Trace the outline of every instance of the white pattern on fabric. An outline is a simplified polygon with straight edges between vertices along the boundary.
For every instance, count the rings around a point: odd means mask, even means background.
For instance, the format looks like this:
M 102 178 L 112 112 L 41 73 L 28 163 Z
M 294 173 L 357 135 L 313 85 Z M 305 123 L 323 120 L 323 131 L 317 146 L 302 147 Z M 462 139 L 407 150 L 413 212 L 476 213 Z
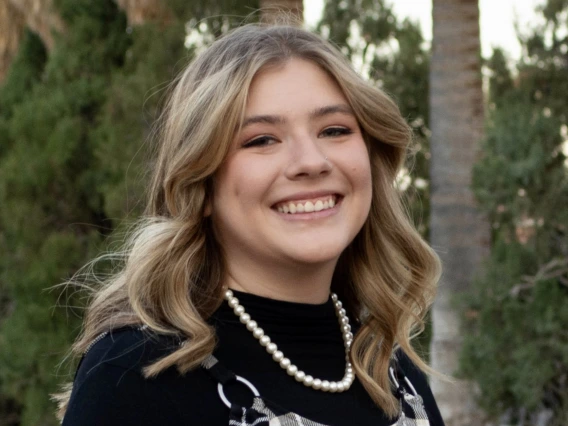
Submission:
M 295 413 L 290 412 L 278 415 L 268 408 L 262 397 L 257 396 L 253 398 L 253 405 L 249 408 L 234 406 L 231 407 L 229 426 L 329 426 L 302 417 Z M 416 393 L 414 387 L 405 376 L 405 380 L 414 394 L 410 393 L 396 381 L 397 393 L 401 395 L 400 402 L 400 406 L 401 416 L 390 426 L 430 426 L 421 396 Z M 202 364 L 203 368 L 215 375 L 214 369 L 219 367 L 218 361 L 214 356 L 210 355 Z M 404 410 L 404 405 L 409 407 L 413 417 L 408 417 Z
M 309 420 L 302 417 L 294 413 L 287 413 L 283 415 L 278 416 L 269 409 L 261 398 L 255 398 L 255 399 L 251 408 L 256 411 L 260 413 L 264 414 L 270 419 L 269 426 L 326 426 L 326 425 Z

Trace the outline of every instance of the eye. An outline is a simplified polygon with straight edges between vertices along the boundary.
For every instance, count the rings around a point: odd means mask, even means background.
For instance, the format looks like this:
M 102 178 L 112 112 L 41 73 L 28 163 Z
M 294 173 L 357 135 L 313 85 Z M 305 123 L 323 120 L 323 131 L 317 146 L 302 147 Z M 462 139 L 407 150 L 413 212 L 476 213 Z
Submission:
M 271 145 L 275 143 L 276 143 L 276 141 L 273 137 L 264 135 L 266 136 L 261 136 L 246 142 L 241 146 L 244 148 L 255 147 Z
M 336 137 L 348 135 L 353 133 L 351 129 L 344 127 L 329 127 L 325 129 L 320 133 L 320 136 L 325 137 Z

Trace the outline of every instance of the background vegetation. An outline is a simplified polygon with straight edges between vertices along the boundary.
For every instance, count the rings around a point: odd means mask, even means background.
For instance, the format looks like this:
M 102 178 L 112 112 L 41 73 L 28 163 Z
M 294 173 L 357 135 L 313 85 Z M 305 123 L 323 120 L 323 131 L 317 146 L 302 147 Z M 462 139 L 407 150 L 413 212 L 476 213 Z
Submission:
M 483 148 L 484 156 L 475 167 L 473 186 L 481 207 L 492 223 L 492 254 L 477 278 L 473 293 L 464 300 L 466 341 L 462 357 L 463 373 L 480 385 L 480 402 L 489 413 L 502 416 L 502 421 L 508 424 L 531 424 L 568 425 L 568 201 L 568 105 L 566 95 L 568 88 L 568 1 L 550 1 L 538 13 L 541 22 L 521 35 L 523 58 L 510 70 L 502 51 L 496 49 L 487 63 L 489 73 L 489 111 Z
M 205 42 L 228 30 L 246 16 L 258 5 L 248 1 L 167 1 L 168 18 L 132 26 L 113 0 L 58 0 L 54 4 L 67 26 L 49 54 L 35 33 L 27 32 L 0 92 L 0 425 L 55 425 L 54 408 L 47 396 L 73 373 L 73 366 L 60 364 L 78 330 L 84 300 L 79 293 L 47 290 L 70 275 L 120 235 L 129 219 L 139 214 L 152 145 L 149 136 L 167 84 L 200 47 L 198 33 Z M 509 424 L 568 424 L 568 246 L 568 191 L 566 149 L 568 122 L 566 96 L 568 92 L 568 0 L 550 0 L 541 13 L 542 23 L 523 33 L 524 55 L 512 68 L 499 49 L 486 62 L 489 78 L 486 137 L 473 184 L 480 204 L 492 223 L 492 255 L 478 275 L 473 293 L 462 299 L 466 344 L 462 356 L 462 374 L 480 384 L 480 401 L 490 414 Z M 416 132 L 418 155 L 398 184 L 407 193 L 411 210 L 423 234 L 428 234 L 428 77 L 430 54 L 424 45 L 420 29 L 413 22 L 399 20 L 382 0 L 328 0 L 318 30 L 340 46 L 364 74 L 395 97 Z

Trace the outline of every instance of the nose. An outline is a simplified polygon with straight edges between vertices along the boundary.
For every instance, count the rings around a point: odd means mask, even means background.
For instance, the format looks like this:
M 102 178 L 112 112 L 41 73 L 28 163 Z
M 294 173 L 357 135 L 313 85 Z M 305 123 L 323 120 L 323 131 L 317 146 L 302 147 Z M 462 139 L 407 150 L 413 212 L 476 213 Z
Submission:
M 329 174 L 332 168 L 332 164 L 318 145 L 317 141 L 308 136 L 304 136 L 293 143 L 289 145 L 290 152 L 289 159 L 289 163 L 286 172 L 287 177 L 292 180 L 306 178 L 312 178 Z

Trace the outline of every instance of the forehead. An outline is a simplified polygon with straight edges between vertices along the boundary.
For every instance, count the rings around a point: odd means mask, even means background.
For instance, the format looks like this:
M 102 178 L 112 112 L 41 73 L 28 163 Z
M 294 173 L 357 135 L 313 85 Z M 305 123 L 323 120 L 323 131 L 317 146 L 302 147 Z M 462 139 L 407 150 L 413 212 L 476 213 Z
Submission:
M 248 94 L 245 115 L 275 112 L 284 112 L 281 110 L 289 110 L 293 112 L 305 111 L 331 104 L 347 103 L 347 99 L 334 79 L 318 65 L 310 61 L 297 58 L 293 58 L 281 64 L 265 68 L 258 72 L 252 81 Z

